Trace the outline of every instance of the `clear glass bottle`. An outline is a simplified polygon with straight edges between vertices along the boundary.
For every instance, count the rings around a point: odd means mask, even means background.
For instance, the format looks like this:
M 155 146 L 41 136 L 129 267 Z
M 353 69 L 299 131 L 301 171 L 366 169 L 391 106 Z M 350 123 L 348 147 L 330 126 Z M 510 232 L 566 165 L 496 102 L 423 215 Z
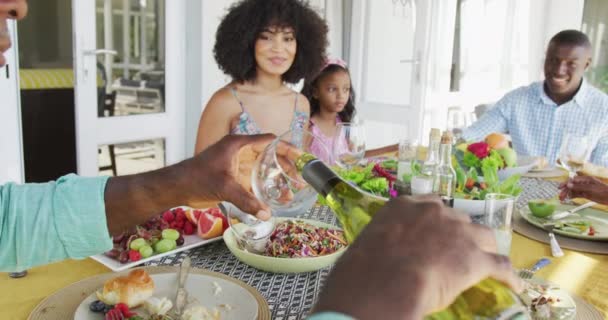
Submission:
M 455 187 L 456 178 L 456 174 L 452 164 L 452 136 L 449 131 L 445 131 L 441 137 L 439 156 L 440 162 L 435 168 L 433 185 L 434 187 L 433 192 L 439 195 L 444 203 L 449 207 L 453 207 L 454 201 L 453 195 Z
M 427 152 L 427 156 L 421 168 L 420 173 L 412 178 L 411 186 L 412 194 L 416 195 L 421 194 L 428 194 L 433 192 L 434 186 L 433 187 L 434 179 L 435 169 L 439 162 L 439 146 L 441 137 L 441 133 L 439 129 L 433 128 L 430 133 L 429 144 Z

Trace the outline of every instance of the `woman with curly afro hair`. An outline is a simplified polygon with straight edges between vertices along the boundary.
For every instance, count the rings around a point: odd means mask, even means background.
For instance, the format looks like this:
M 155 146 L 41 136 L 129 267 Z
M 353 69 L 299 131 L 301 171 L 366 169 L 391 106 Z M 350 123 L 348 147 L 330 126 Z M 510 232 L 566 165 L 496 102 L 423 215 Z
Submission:
M 328 29 L 326 22 L 304 1 L 294 0 L 243 0 L 231 6 L 218 27 L 214 49 L 214 56 L 221 70 L 233 79 L 229 84 L 215 92 L 206 106 L 199 122 L 195 153 L 199 153 L 228 134 L 248 134 L 271 133 L 279 135 L 289 130 L 307 127 L 310 108 L 308 100 L 304 96 L 289 88 L 286 84 L 294 84 L 305 78 L 313 77 L 324 64 Z

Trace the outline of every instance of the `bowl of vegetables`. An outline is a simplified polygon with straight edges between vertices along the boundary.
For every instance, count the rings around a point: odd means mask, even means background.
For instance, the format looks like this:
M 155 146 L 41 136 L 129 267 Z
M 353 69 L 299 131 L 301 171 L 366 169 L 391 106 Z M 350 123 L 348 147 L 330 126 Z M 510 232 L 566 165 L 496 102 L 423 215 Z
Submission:
M 263 271 L 278 273 L 298 273 L 315 271 L 331 265 L 347 250 L 347 242 L 342 230 L 334 226 L 316 220 L 289 218 L 276 218 L 276 226 L 273 232 L 266 241 L 264 252 L 251 252 L 241 245 L 236 235 L 231 229 L 240 225 L 234 225 L 225 232 L 223 238 L 228 248 L 241 262 Z
M 484 214 L 485 202 L 485 196 L 490 193 L 495 193 L 508 194 L 516 197 L 523 191 L 519 185 L 521 174 L 510 174 L 501 178 L 498 171 L 511 167 L 515 164 L 516 158 L 515 153 L 507 146 L 495 143 L 494 148 L 488 142 L 476 142 L 478 143 L 465 144 L 459 145 L 456 149 L 453 160 L 453 164 L 456 174 L 457 181 L 454 196 L 454 208 L 475 216 Z M 490 138 L 489 142 L 493 142 Z

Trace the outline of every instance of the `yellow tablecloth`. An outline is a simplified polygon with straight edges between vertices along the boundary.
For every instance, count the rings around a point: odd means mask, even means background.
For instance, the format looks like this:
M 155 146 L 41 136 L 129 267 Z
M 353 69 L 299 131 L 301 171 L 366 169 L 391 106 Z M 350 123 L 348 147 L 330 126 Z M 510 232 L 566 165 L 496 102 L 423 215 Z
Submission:
M 0 320 L 26 319 L 32 309 L 47 296 L 60 289 L 73 283 L 91 276 L 111 271 L 107 268 L 91 259 L 77 261 L 66 261 L 29 270 L 28 276 L 20 279 L 10 279 L 6 273 L 0 273 Z M 608 319 L 608 255 L 596 255 L 564 250 L 565 256 L 561 258 L 551 258 L 552 263 L 538 273 L 539 276 L 559 285 L 569 291 L 582 297 L 601 311 Z M 515 267 L 521 268 L 531 266 L 542 256 L 551 257 L 549 246 L 514 233 L 513 237 L 511 258 Z

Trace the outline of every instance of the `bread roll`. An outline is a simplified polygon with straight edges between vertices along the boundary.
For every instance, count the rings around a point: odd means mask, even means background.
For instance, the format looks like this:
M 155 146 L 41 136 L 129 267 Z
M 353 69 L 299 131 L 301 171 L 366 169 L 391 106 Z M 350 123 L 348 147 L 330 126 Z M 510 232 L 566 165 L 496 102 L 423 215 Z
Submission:
M 127 276 L 118 277 L 110 280 L 105 283 L 102 292 L 96 292 L 98 299 L 109 305 L 115 305 L 119 303 L 125 303 L 131 308 L 137 307 L 143 304 L 145 300 L 153 295 L 155 287 L 153 281 L 146 271 L 142 269 L 132 270 Z

